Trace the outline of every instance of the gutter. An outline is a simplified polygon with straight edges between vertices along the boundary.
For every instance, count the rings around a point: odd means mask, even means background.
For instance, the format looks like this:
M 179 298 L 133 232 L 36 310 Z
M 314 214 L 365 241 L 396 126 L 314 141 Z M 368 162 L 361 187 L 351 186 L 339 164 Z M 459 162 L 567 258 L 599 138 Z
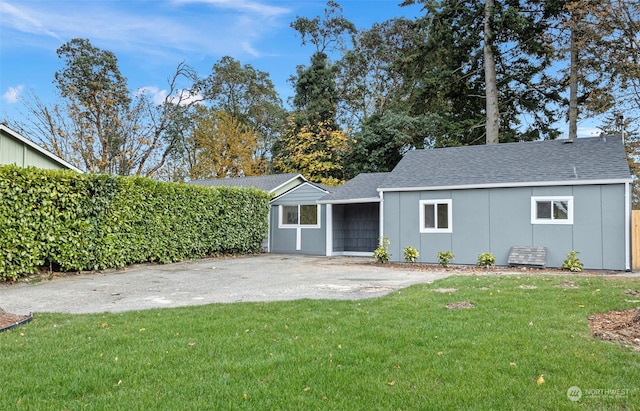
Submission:
M 474 189 L 499 188 L 534 187 L 563 186 L 592 185 L 627 184 L 631 182 L 631 179 L 626 178 L 622 179 L 609 179 L 587 180 L 577 180 L 569 181 L 565 180 L 559 181 L 531 182 L 505 183 L 495 183 L 473 184 L 459 185 L 437 186 L 409 187 L 398 187 L 378 188 L 377 192 L 400 192 L 423 191 L 457 190 Z

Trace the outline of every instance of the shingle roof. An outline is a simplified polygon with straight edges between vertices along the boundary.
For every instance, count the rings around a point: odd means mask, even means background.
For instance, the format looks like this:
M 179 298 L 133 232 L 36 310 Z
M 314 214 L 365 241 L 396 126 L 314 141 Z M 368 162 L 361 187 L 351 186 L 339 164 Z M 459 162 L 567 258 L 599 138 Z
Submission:
M 235 178 L 220 178 L 197 180 L 190 181 L 190 184 L 205 186 L 226 186 L 252 188 L 257 188 L 271 193 L 272 191 L 293 179 L 299 177 L 306 181 L 300 174 L 292 173 L 286 174 L 278 174 L 262 176 L 241 177 Z
M 318 203 L 331 203 L 352 202 L 356 201 L 361 202 L 368 202 L 379 201 L 379 196 L 377 189 L 390 174 L 387 172 L 379 173 L 363 173 L 358 175 L 341 186 L 333 189 L 333 191 L 320 199 Z
M 468 186 L 497 186 L 549 184 L 572 184 L 591 181 L 618 180 L 630 180 L 631 176 L 621 138 L 617 136 L 609 136 L 567 140 L 552 140 L 419 150 L 408 152 L 400 162 L 379 187 L 383 191 L 389 191 Z

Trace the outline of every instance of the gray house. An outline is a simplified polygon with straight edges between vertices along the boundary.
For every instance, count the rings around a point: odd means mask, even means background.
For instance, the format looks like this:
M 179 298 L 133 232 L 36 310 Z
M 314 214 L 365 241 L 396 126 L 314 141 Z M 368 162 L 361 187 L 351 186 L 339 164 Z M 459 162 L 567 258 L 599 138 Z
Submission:
M 327 207 L 327 255 L 348 254 L 352 251 L 370 254 L 376 246 L 369 241 L 373 236 L 389 238 L 392 261 L 403 261 L 403 247 L 411 246 L 419 250 L 419 262 L 436 263 L 438 251 L 452 251 L 455 264 L 476 264 L 479 253 L 492 252 L 498 265 L 507 265 L 511 246 L 545 247 L 547 266 L 560 267 L 570 251 L 576 250 L 586 269 L 630 270 L 631 177 L 621 137 L 606 136 L 572 140 L 554 140 L 409 151 L 391 173 L 365 174 L 357 177 L 318 201 Z
M 64 169 L 70 169 L 82 174 L 80 169 L 41 147 L 30 140 L 11 129 L 4 124 L 0 124 L 0 165 L 7 164 L 14 164 L 23 167 L 33 166 L 38 168 L 55 170 Z
M 326 231 L 325 232 L 326 208 L 316 202 L 328 193 L 328 187 L 309 182 L 300 174 L 281 174 L 275 175 L 197 180 L 190 182 L 192 184 L 211 187 L 220 186 L 228 186 L 260 189 L 273 195 L 270 205 L 268 237 L 263 241 L 263 249 L 268 252 L 281 253 L 295 253 L 325 255 Z

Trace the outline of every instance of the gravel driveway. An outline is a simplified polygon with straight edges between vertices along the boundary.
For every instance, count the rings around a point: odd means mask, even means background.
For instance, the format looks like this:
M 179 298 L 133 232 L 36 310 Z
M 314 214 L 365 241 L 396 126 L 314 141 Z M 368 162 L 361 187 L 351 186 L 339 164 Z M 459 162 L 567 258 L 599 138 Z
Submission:
M 163 265 L 147 264 L 129 267 L 119 270 L 109 270 L 95 274 L 69 275 L 33 284 L 21 283 L 0 285 L 0 307 L 11 313 L 24 314 L 35 312 L 90 313 L 111 312 L 220 303 L 255 301 L 276 301 L 308 298 L 315 299 L 360 299 L 384 295 L 413 284 L 431 282 L 452 274 L 445 271 L 413 271 L 372 264 L 372 258 L 362 257 L 336 257 L 266 254 L 232 258 L 214 258 Z

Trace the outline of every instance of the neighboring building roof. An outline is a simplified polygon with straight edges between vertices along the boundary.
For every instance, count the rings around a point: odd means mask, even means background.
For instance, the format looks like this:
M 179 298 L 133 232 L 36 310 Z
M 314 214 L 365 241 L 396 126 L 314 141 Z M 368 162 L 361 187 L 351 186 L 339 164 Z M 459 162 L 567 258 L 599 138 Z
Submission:
M 400 191 L 500 187 L 589 184 L 621 182 L 631 182 L 631 176 L 622 140 L 619 136 L 605 136 L 570 140 L 551 140 L 418 150 L 408 152 L 379 187 L 377 191 Z
M 66 161 L 21 135 L 4 124 L 0 124 L 0 133 L 10 137 L 17 141 L 25 147 L 25 150 L 32 150 L 39 155 L 43 156 L 48 161 L 42 164 L 38 163 L 29 164 L 29 162 L 24 160 L 25 157 L 23 153 L 19 162 L 14 159 L 9 159 L 5 161 L 0 161 L 0 164 L 16 164 L 25 167 L 31 165 L 43 168 L 52 168 L 51 166 L 55 164 L 55 168 L 64 169 L 70 169 L 79 173 L 83 173 L 83 171 Z
M 363 173 L 348 181 L 341 186 L 333 189 L 332 192 L 320 199 L 317 203 L 331 203 L 335 204 L 344 203 L 353 203 L 376 202 L 380 201 L 379 195 L 377 189 L 388 177 L 392 173 L 386 172 L 380 172 L 378 173 Z
M 286 174 L 278 174 L 261 176 L 257 176 L 230 178 L 220 178 L 197 180 L 190 181 L 190 184 L 213 187 L 222 186 L 226 186 L 250 188 L 255 188 L 272 193 L 279 194 L 278 189 L 283 187 L 292 182 L 299 179 L 301 183 L 308 181 L 300 174 L 292 173 Z

